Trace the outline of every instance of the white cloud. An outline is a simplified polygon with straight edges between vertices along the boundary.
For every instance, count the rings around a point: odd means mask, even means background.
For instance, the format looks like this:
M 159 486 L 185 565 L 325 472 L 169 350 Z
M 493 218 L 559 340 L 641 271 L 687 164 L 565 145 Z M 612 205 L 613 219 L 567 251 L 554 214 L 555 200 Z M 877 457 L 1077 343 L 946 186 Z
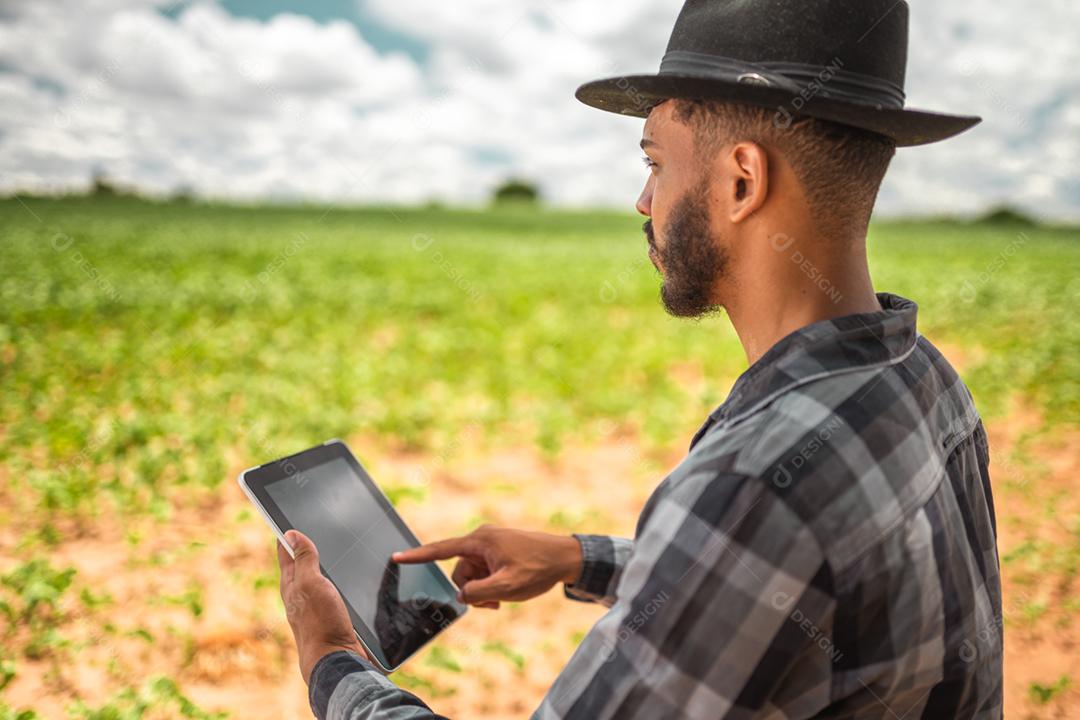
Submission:
M 1080 24 L 1080 7 L 1064 0 L 1048 0 L 1024 11 L 992 0 L 947 1 L 911 0 L 911 39 L 907 83 L 908 105 L 983 116 L 984 122 L 964 135 L 942 144 L 900 151 L 887 179 L 890 202 L 882 209 L 893 213 L 910 208 L 923 212 L 976 212 L 994 204 L 1019 205 L 1038 215 L 1080 219 L 1080 173 L 1077 162 L 1080 149 L 1080 78 L 1074 69 L 1080 65 L 1080 49 L 1070 29 Z
M 376 156 L 387 137 L 371 137 L 364 131 L 375 119 L 364 114 L 366 108 L 419 104 L 423 86 L 419 67 L 403 54 L 380 56 L 345 21 L 322 25 L 299 15 L 280 15 L 265 23 L 232 17 L 213 3 L 199 3 L 186 8 L 175 21 L 162 15 L 149 3 L 121 3 L 107 11 L 73 2 L 28 5 L 0 27 L 0 63 L 15 70 L 0 74 L 0 93 L 7 101 L 0 113 L 0 183 L 8 188 L 54 189 L 86 184 L 94 169 L 102 169 L 118 181 L 165 193 L 182 185 L 212 195 L 247 197 L 273 195 L 363 198 L 360 166 Z
M 42 3 L 22 0 L 0 12 L 0 189 L 55 189 L 85 184 L 95 167 L 122 181 L 165 193 L 183 185 L 214 196 L 420 201 L 433 197 L 460 202 L 482 201 L 500 178 L 512 173 L 540 180 L 549 199 L 560 204 L 632 206 L 644 176 L 636 148 L 642 121 L 597 112 L 574 101 L 573 90 L 584 80 L 611 74 L 655 70 L 680 4 L 677 0 L 624 0 L 617 8 L 591 0 L 532 0 L 523 3 L 492 0 L 357 0 L 382 27 L 416 38 L 429 49 L 423 66 L 404 54 L 376 53 L 369 41 L 372 30 L 341 22 L 319 24 L 300 14 L 276 16 L 267 23 L 233 17 L 209 0 L 185 5 L 174 19 L 158 13 L 154 0 L 103 0 Z M 998 202 L 1018 203 L 1044 215 L 1080 217 L 1078 162 L 1080 158 L 1080 48 L 1068 35 L 1080 12 L 1065 0 L 1050 0 L 1028 15 L 993 0 L 913 0 L 908 85 L 909 106 L 984 115 L 986 123 L 953 142 L 900 151 L 879 204 L 882 212 L 976 212 Z

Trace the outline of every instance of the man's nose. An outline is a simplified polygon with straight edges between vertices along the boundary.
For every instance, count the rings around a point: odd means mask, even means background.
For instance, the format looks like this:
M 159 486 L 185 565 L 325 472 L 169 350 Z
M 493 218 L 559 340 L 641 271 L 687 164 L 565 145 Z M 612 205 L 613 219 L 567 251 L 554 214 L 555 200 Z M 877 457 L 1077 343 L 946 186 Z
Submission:
M 651 217 L 652 185 L 651 179 L 646 184 L 638 198 L 635 207 L 639 213 L 647 217 Z

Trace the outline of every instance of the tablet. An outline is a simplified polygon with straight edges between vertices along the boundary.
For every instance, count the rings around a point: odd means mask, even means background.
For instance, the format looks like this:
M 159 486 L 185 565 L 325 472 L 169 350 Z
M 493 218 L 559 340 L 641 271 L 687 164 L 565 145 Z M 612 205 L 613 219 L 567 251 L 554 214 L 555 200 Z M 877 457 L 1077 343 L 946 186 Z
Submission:
M 291 555 L 283 534 L 293 528 L 309 536 L 318 548 L 321 570 L 342 596 L 358 638 L 372 661 L 387 673 L 394 670 L 430 640 L 466 612 L 467 607 L 456 600 L 456 589 L 435 563 L 399 565 L 390 561 L 391 553 L 421 544 L 344 443 L 333 439 L 323 445 L 243 471 L 238 478 L 240 486 L 258 508 Z

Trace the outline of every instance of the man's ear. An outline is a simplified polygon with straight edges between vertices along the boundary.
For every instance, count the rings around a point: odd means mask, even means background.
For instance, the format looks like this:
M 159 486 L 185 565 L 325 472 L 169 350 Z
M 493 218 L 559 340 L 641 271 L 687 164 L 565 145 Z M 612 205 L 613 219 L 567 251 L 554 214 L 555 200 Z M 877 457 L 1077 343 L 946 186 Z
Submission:
M 752 216 L 765 202 L 768 192 L 769 167 L 767 154 L 762 146 L 754 142 L 744 141 L 733 146 L 726 159 L 729 180 L 725 189 L 728 194 L 730 211 L 729 218 L 732 223 L 738 223 Z

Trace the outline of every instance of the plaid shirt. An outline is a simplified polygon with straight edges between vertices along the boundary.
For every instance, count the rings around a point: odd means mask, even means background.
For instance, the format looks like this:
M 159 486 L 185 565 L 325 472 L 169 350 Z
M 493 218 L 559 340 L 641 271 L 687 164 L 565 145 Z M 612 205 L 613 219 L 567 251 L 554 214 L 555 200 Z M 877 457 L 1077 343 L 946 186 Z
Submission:
M 662 718 L 1000 718 L 1002 714 L 1002 640 L 1000 582 L 986 436 L 967 389 L 941 354 L 915 330 L 916 304 L 902 298 L 881 293 L 882 311 L 818 322 L 785 337 L 740 377 L 729 395 L 694 437 L 687 458 L 656 488 L 639 518 L 634 540 L 580 534 L 585 566 L 578 584 L 564 588 L 568 598 L 600 602 L 610 608 L 586 636 L 532 717 L 541 719 Z M 357 656 L 337 652 L 321 660 L 313 674 L 309 698 L 318 718 L 437 718 L 420 699 L 399 689 Z

